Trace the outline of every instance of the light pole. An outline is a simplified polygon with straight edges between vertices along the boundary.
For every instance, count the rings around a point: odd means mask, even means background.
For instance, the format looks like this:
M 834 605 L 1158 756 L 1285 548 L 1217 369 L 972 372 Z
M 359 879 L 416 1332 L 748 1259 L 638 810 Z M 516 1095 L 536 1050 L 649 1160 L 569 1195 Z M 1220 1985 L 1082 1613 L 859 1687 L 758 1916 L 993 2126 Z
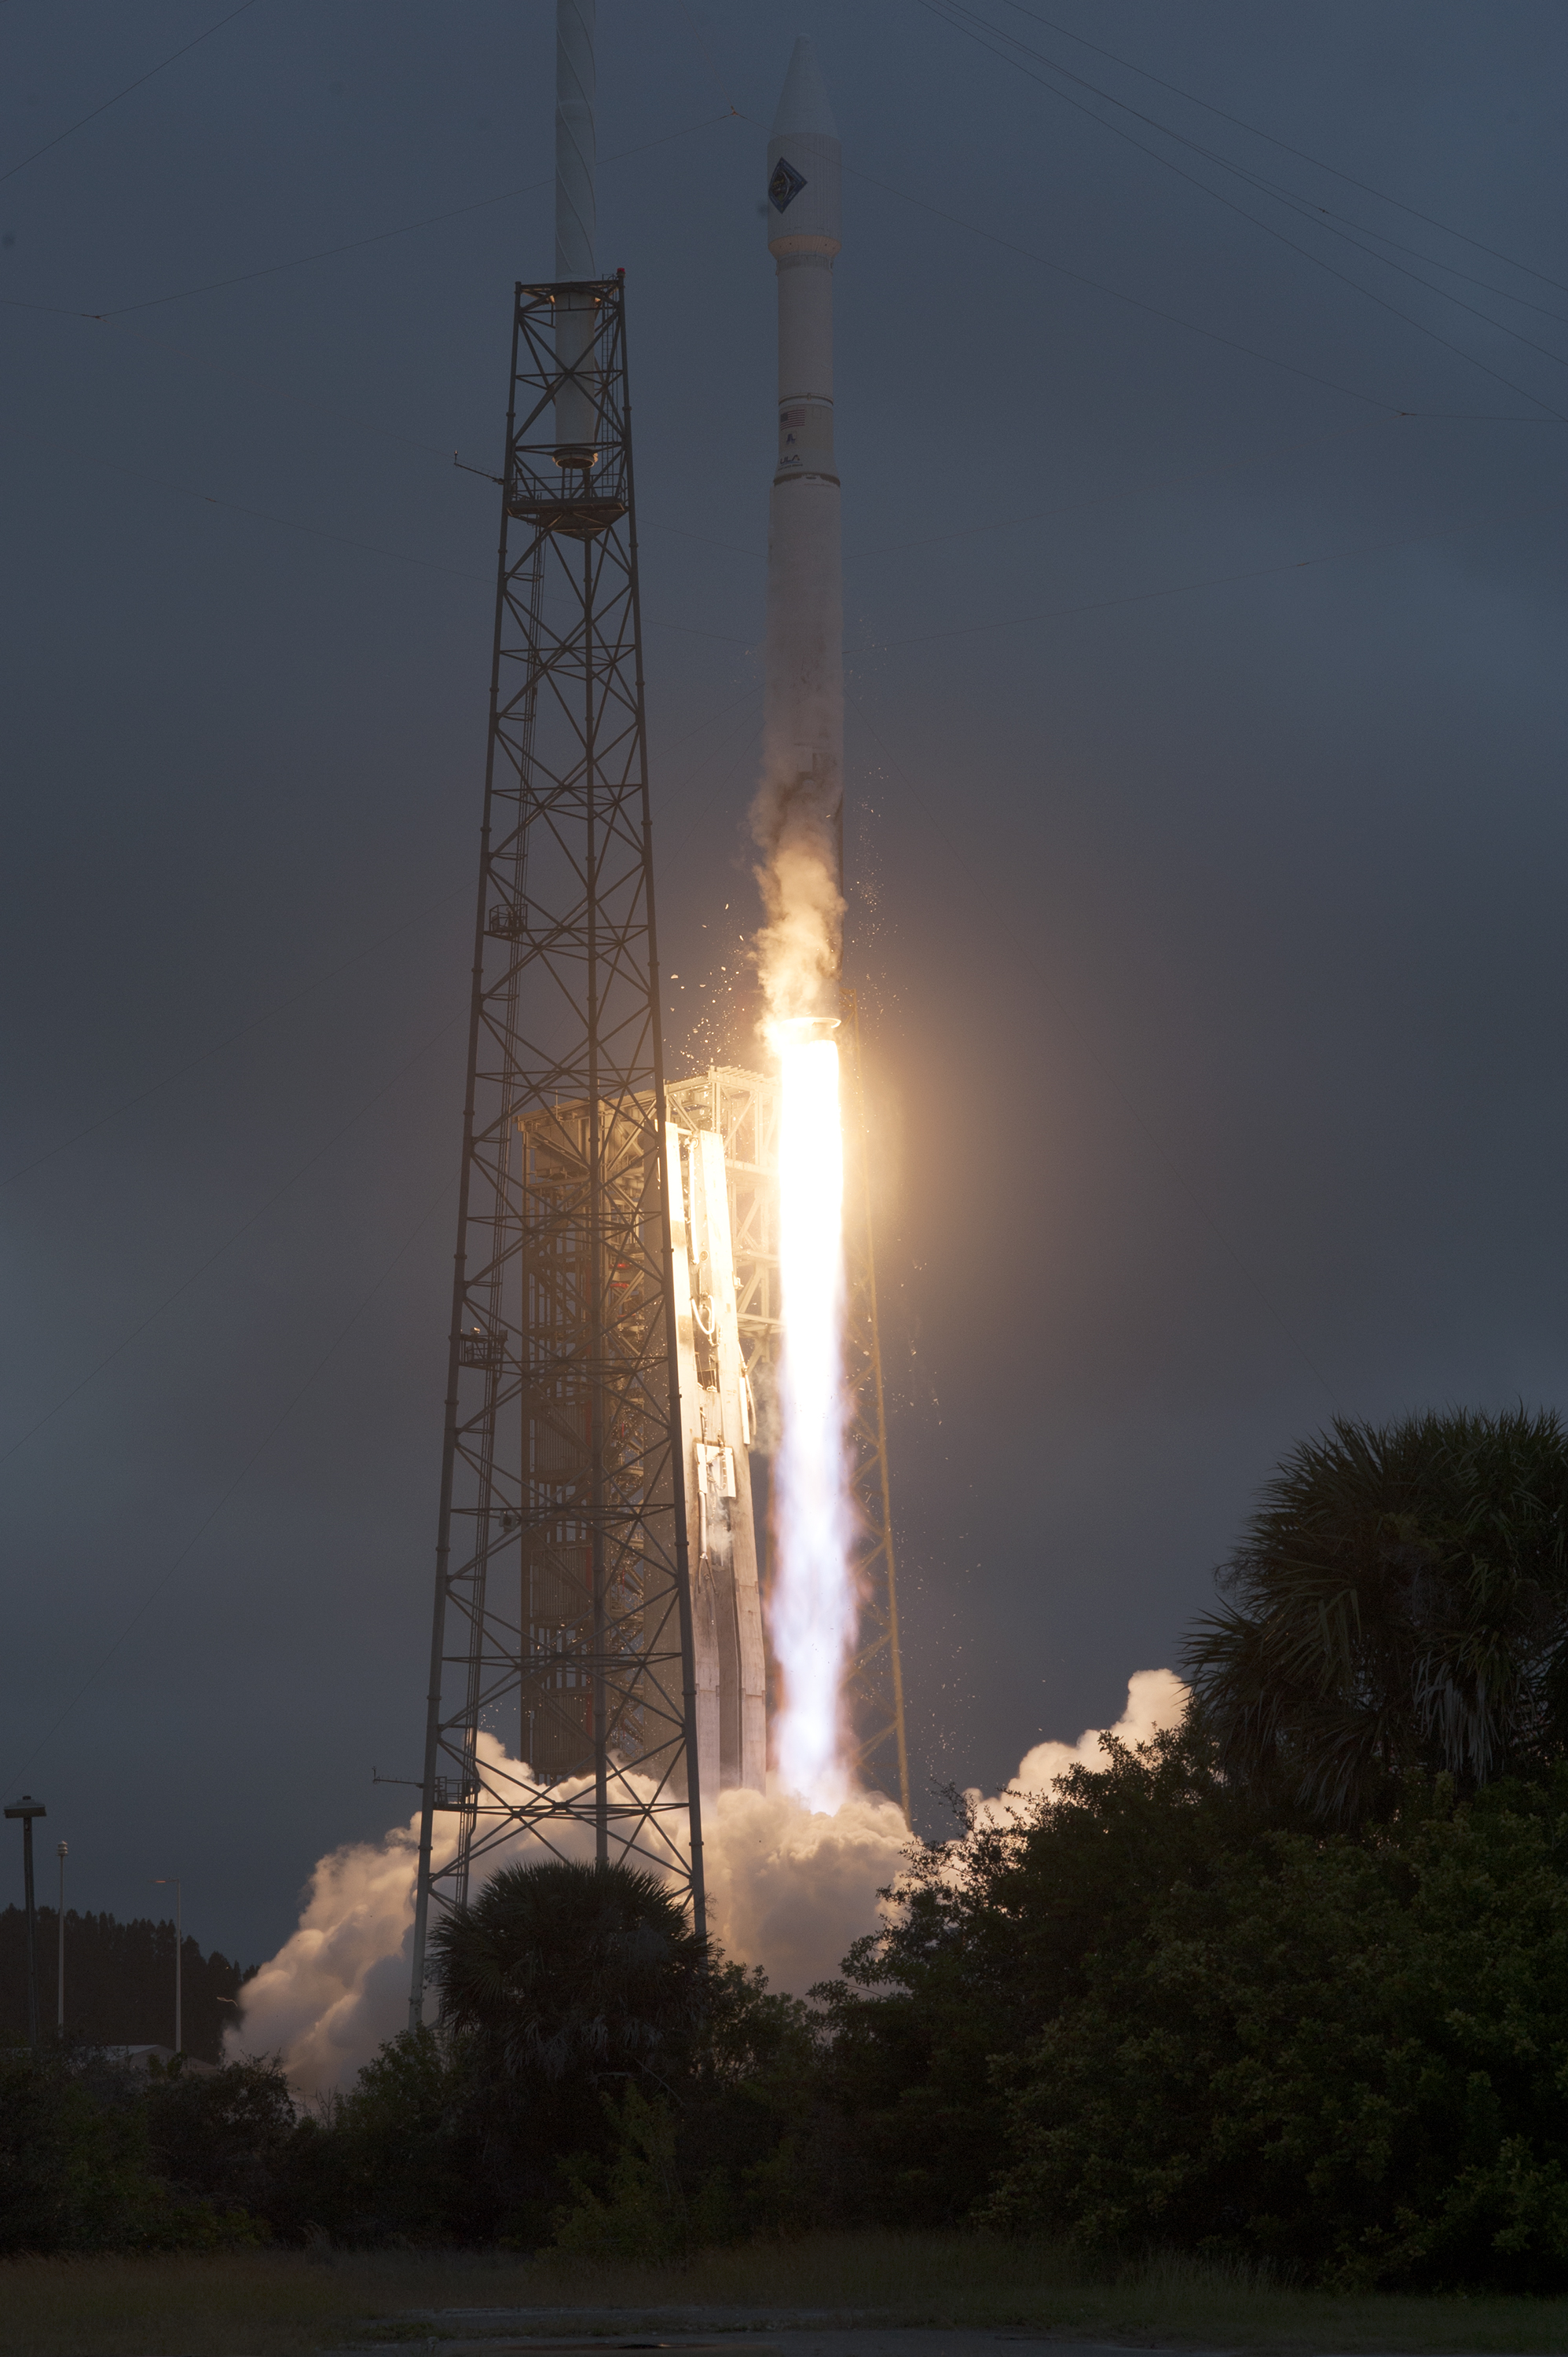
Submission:
M 56 1846 L 59 1862 L 58 1957 L 57 1965 L 57 2030 L 63 2037 L 65 2022 L 65 1938 L 64 1878 L 68 1845 L 62 1838 Z
M 166 1887 L 171 1882 L 177 1892 L 177 1930 L 175 1990 L 175 2052 L 177 2056 L 182 2050 L 181 1984 L 182 1910 L 182 1885 L 179 1878 L 156 1878 L 157 1887 Z
M 25 1793 L 18 1802 L 6 1805 L 4 1813 L 7 1819 L 20 1818 L 23 1825 L 24 1868 L 27 1933 L 28 2031 L 30 2043 L 36 2050 L 39 2043 L 39 2018 L 38 1979 L 36 1909 L 32 1835 L 33 1820 L 47 1813 L 44 1803 Z

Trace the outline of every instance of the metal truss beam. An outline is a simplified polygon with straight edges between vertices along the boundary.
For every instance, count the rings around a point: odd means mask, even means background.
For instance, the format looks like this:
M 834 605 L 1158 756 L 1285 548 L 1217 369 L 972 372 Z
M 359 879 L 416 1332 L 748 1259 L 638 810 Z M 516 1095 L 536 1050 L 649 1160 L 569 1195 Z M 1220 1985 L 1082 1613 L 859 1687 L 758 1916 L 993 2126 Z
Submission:
M 655 1869 L 682 1888 L 704 1928 L 690 1591 L 679 1436 L 659 1000 L 623 284 L 615 279 L 519 286 L 516 294 L 437 1553 L 412 2000 L 416 2023 L 423 2006 L 429 1911 L 464 1905 L 473 1880 L 513 1850 L 618 1858 Z M 437 1818 L 456 1834 L 450 1855 L 437 1858 Z

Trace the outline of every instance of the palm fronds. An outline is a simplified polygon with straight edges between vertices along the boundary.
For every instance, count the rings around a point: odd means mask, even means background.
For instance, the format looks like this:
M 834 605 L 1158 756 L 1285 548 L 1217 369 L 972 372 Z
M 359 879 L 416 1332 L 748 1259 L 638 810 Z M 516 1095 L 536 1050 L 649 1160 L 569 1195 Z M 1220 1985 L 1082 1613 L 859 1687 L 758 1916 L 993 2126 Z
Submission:
M 556 2084 L 584 2074 L 590 2080 L 650 2071 L 691 2036 L 703 2012 L 707 1956 L 675 1895 L 653 1876 L 619 1864 L 592 1865 L 555 1860 L 501 1868 L 466 1909 L 442 1921 L 434 1938 L 444 2018 L 481 2041 L 495 2070 L 509 2079 L 529 2077 Z
M 1266 1487 L 1241 1543 L 1219 1575 L 1222 1608 L 1200 1621 L 1185 1649 L 1184 1666 L 1228 1773 L 1284 1781 L 1300 1802 L 1324 1819 L 1348 1823 L 1365 1812 L 1402 1771 L 1446 1771 L 1462 1790 L 1560 1752 L 1568 1739 L 1568 1437 L 1556 1413 L 1520 1410 L 1496 1415 L 1460 1411 L 1415 1416 L 1384 1427 L 1343 1419 L 1293 1451 Z

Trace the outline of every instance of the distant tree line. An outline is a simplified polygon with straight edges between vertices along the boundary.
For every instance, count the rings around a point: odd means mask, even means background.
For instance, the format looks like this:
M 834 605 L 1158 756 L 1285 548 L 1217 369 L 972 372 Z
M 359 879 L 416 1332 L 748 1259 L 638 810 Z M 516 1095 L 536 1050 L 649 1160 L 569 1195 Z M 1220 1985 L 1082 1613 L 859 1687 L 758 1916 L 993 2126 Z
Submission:
M 66 2031 L 70 2039 L 87 2045 L 174 2044 L 175 1924 L 145 1918 L 121 1922 L 109 1913 L 80 1913 L 68 1908 L 65 1919 Z M 184 2049 L 200 2061 L 219 2061 L 223 2030 L 239 2018 L 234 2005 L 245 1974 L 217 1950 L 204 1955 L 197 1940 L 187 1935 L 181 1946 L 181 2019 Z M 18 2045 L 27 2037 L 26 1910 L 14 1905 L 0 1911 L 0 2046 Z M 58 2017 L 58 1910 L 39 1907 L 37 1921 L 39 2006 L 43 2027 L 52 2034 Z
M 9 2058 L 0 2093 L 0 2247 L 194 2247 L 248 2239 L 464 2243 L 647 2259 L 826 2224 L 927 2224 L 1057 2237 L 1106 2255 L 1165 2246 L 1264 2263 L 1294 2280 L 1330 2286 L 1562 2290 L 1568 2279 L 1568 1437 L 1552 1416 L 1417 1418 L 1385 1431 L 1341 1424 L 1282 1465 L 1187 1651 L 1195 1699 L 1185 1725 L 1133 1750 L 1108 1742 L 1102 1764 L 913 1851 L 897 1905 L 808 2004 L 769 1994 L 758 1975 L 705 1953 L 663 1888 L 619 1867 L 506 1868 L 439 1930 L 440 2022 L 391 2040 L 342 2098 L 302 2111 L 265 2059 L 205 2076 L 115 2073 L 89 2053 Z

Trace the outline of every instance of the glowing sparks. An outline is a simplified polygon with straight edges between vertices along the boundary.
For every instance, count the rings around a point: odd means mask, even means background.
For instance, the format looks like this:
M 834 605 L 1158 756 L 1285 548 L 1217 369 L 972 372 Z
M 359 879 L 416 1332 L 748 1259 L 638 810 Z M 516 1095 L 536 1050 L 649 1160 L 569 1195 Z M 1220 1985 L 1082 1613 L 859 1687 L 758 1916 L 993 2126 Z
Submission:
M 846 1435 L 848 1404 L 843 1371 L 844 1263 L 843 1228 L 843 1149 L 838 1047 L 811 1025 L 779 1025 L 782 1071 L 780 1143 L 780 1271 L 783 1340 L 779 1372 L 780 1438 L 773 1467 L 776 1566 L 769 1604 L 770 1632 L 783 1683 L 783 1706 L 775 1722 L 776 1760 L 782 1785 L 817 1809 L 837 1810 L 851 1790 L 842 1731 L 841 1692 L 855 1635 L 856 1604 L 852 1560 L 853 1523 Z

